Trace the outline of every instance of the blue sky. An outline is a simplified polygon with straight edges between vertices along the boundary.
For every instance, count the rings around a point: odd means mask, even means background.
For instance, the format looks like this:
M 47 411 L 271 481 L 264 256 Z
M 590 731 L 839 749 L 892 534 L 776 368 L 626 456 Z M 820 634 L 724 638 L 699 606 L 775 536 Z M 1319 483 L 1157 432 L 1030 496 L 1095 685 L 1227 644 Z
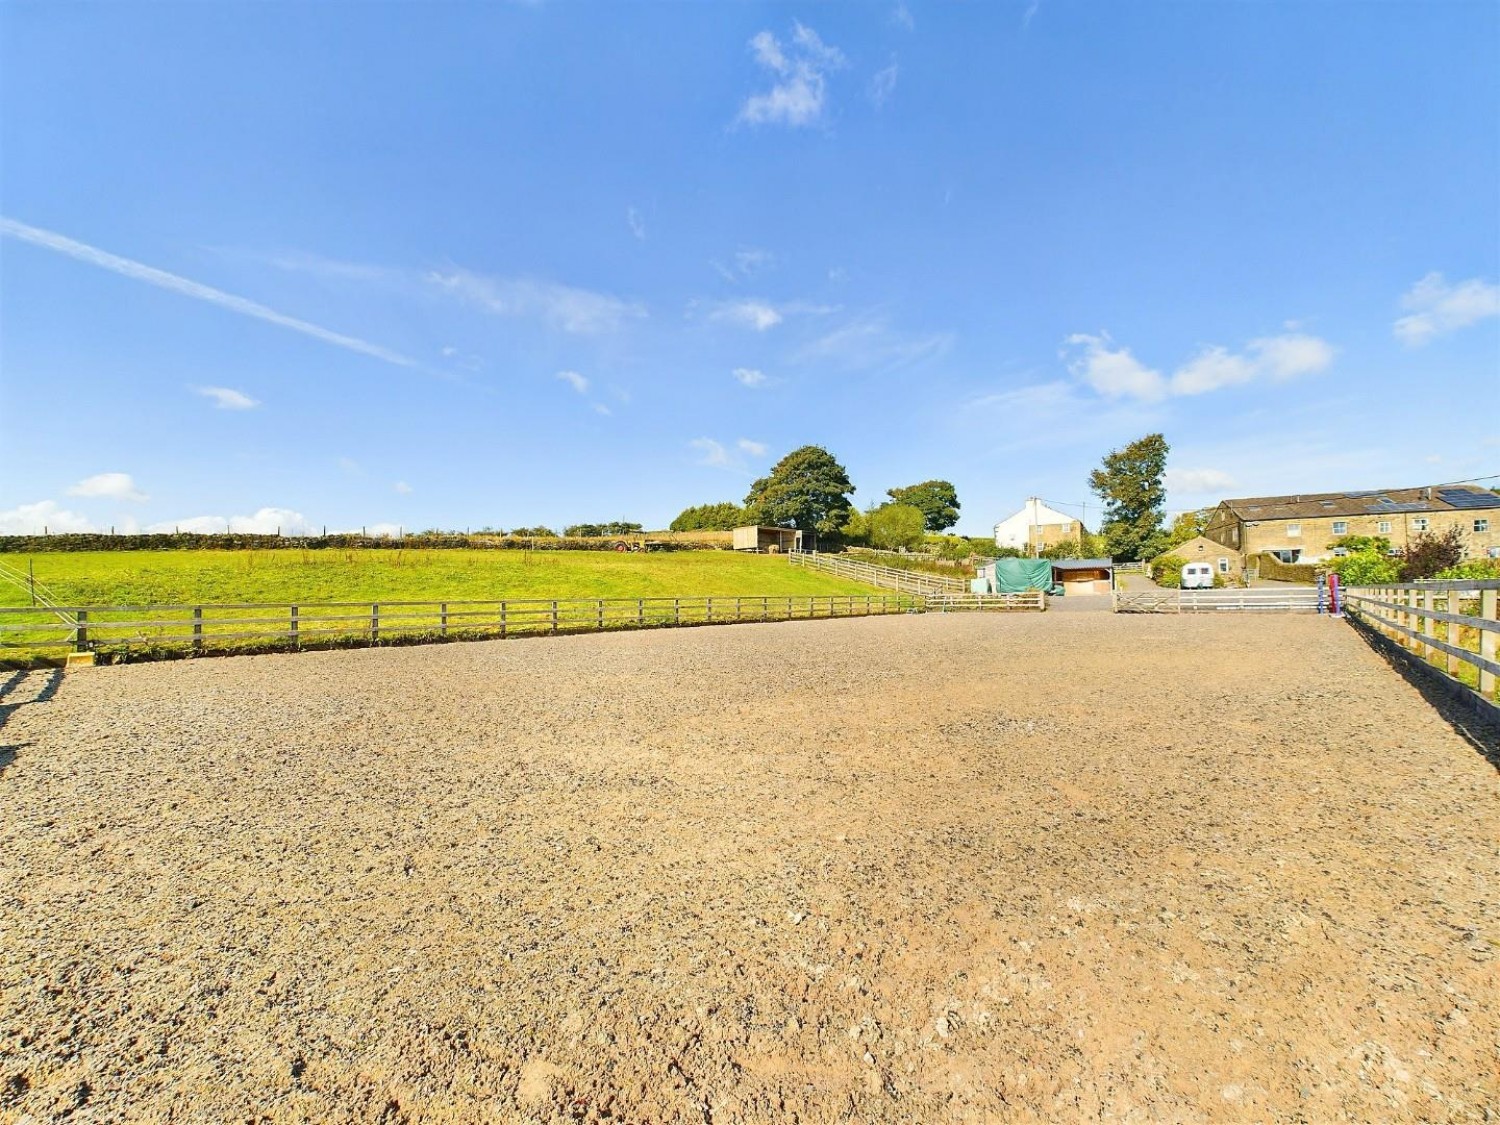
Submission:
M 474 527 L 628 519 L 663 527 L 684 505 L 743 497 L 750 482 L 796 445 L 824 444 L 848 466 L 862 507 L 893 487 L 939 476 L 958 485 L 965 531 L 979 535 L 1034 494 L 1061 505 L 1087 500 L 1086 475 L 1110 449 L 1157 429 L 1172 443 L 1169 506 L 1183 509 L 1235 495 L 1438 483 L 1500 472 L 1500 8 L 1491 2 L 1387 3 L 586 4 L 554 2 L 468 4 L 8 3 L 0 7 L 0 529 Z

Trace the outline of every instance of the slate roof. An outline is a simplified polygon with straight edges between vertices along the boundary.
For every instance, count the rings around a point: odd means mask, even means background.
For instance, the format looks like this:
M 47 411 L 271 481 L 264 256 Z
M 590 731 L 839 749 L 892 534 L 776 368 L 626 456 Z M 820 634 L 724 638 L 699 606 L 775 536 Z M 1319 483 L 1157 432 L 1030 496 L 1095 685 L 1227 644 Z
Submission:
M 1051 560 L 1054 569 L 1058 570 L 1113 569 L 1113 559 L 1108 558 L 1100 559 L 1083 559 Z
M 1323 517 L 1372 516 L 1391 514 L 1490 509 L 1500 508 L 1500 494 L 1472 485 L 1451 485 L 1413 488 L 1230 499 L 1222 502 L 1237 518 L 1247 521 L 1265 521 Z

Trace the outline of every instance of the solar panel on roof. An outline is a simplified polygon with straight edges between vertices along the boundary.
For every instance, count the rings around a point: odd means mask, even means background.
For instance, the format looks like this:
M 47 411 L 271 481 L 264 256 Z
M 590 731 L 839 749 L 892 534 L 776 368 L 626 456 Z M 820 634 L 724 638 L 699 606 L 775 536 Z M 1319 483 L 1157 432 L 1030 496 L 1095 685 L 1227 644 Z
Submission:
M 1463 509 L 1479 509 L 1500 507 L 1500 495 L 1463 489 L 1438 489 L 1437 496 L 1454 508 Z

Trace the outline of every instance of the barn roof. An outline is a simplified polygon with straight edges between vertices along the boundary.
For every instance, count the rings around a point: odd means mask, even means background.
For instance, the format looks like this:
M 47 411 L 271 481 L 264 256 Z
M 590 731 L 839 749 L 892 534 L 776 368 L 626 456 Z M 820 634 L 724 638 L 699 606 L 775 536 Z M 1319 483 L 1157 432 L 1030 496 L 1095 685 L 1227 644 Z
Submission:
M 1253 521 L 1489 509 L 1500 508 L 1500 494 L 1472 485 L 1447 485 L 1397 489 L 1324 493 L 1233 499 L 1222 501 L 1239 519 Z

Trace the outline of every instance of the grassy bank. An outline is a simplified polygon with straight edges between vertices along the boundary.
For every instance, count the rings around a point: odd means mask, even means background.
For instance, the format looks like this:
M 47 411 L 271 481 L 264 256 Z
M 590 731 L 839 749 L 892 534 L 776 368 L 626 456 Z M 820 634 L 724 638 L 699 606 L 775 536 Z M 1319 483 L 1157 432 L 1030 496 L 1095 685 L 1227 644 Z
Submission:
M 11 573 L 30 571 L 57 605 L 84 607 L 296 603 L 309 616 L 318 603 L 386 603 L 382 643 L 422 638 L 441 629 L 445 636 L 477 635 L 493 626 L 493 612 L 453 606 L 452 629 L 435 607 L 401 610 L 390 603 L 410 602 L 523 601 L 527 599 L 731 599 L 719 612 L 739 612 L 732 599 L 796 598 L 885 593 L 772 557 L 715 552 L 640 554 L 597 552 L 450 550 L 271 550 L 263 551 L 167 551 L 40 554 L 7 559 Z M 91 611 L 91 640 L 111 659 L 152 654 L 169 636 L 192 627 L 187 611 L 107 614 Z M 201 635 L 209 649 L 247 649 L 267 642 L 229 636 L 247 629 L 264 630 L 289 611 L 211 610 Z M 564 610 L 560 622 L 521 609 L 510 618 L 510 633 L 593 627 L 602 612 L 577 606 Z M 366 637 L 369 613 L 336 610 L 332 628 L 306 630 L 298 643 L 338 644 Z M 8 620 L 7 624 L 53 626 L 3 637 L 14 643 L 64 639 L 55 616 L 41 611 Z M 670 603 L 633 612 L 643 622 L 703 620 L 704 609 L 675 610 Z M 32 602 L 24 585 L 0 583 L 0 606 L 29 607 Z M 58 649 L 0 647 L 0 661 L 27 663 Z M 162 625 L 122 631 L 98 627 L 144 618 Z
M 29 562 L 38 583 L 45 584 L 60 604 L 86 605 L 251 602 L 317 602 L 448 599 L 666 597 L 867 594 L 871 589 L 772 557 L 718 552 L 644 553 L 541 551 L 536 552 L 372 550 L 345 551 L 234 551 L 71 552 L 7 557 L 12 568 L 25 571 Z M 0 584 L 0 606 L 30 605 L 24 589 Z

